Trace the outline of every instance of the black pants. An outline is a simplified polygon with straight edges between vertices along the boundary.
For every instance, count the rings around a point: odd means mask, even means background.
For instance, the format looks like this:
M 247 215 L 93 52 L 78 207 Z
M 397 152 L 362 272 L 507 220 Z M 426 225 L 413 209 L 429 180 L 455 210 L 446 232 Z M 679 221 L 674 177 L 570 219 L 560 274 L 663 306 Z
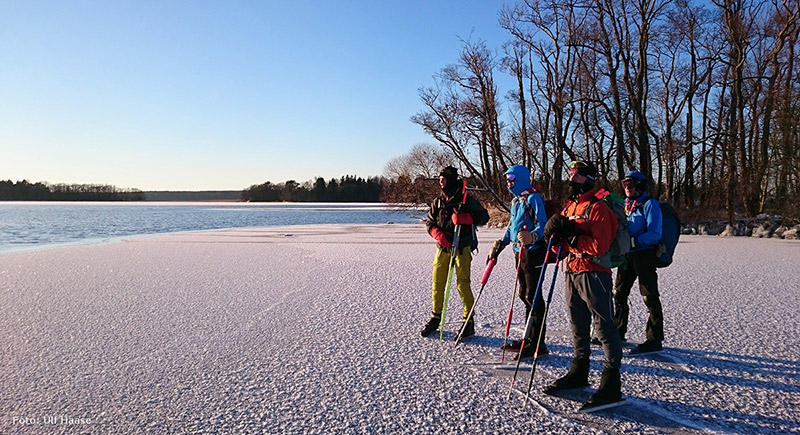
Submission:
M 536 292 L 542 267 L 546 253 L 544 247 L 528 251 L 520 263 L 518 278 L 519 282 L 519 296 L 526 309 L 525 314 L 526 322 L 533 308 L 533 331 L 526 331 L 525 339 L 530 343 L 544 343 L 545 334 L 546 330 L 543 324 L 544 320 L 545 304 L 543 295 L 547 289 L 542 289 L 537 296 Z
M 649 317 L 646 328 L 646 337 L 648 341 L 656 341 L 660 342 L 664 340 L 662 306 L 660 300 L 658 288 L 658 279 L 656 269 L 655 249 L 647 249 L 645 250 L 632 252 L 627 255 L 625 269 L 619 268 L 616 276 L 614 292 L 615 312 L 615 319 L 620 336 L 625 338 L 628 328 L 629 307 L 628 300 L 634 281 L 638 278 L 640 292 L 649 311 Z
M 590 329 L 592 325 L 603 347 L 604 355 L 604 368 L 619 369 L 621 365 L 622 353 L 621 341 L 613 317 L 613 306 L 611 290 L 612 277 L 610 273 L 592 272 L 569 272 L 565 274 L 566 285 L 565 298 L 573 337 L 574 359 L 588 360 L 591 354 L 590 343 Z

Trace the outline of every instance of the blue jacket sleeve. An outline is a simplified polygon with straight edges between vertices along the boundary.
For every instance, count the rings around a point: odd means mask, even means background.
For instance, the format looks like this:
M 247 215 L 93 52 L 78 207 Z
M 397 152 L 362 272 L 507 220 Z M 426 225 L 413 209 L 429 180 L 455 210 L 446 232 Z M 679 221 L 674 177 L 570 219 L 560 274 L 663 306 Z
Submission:
M 658 245 L 662 235 L 662 215 L 658 200 L 648 200 L 643 204 L 642 209 L 646 222 L 646 228 L 644 232 L 635 237 L 636 247 L 649 247 Z

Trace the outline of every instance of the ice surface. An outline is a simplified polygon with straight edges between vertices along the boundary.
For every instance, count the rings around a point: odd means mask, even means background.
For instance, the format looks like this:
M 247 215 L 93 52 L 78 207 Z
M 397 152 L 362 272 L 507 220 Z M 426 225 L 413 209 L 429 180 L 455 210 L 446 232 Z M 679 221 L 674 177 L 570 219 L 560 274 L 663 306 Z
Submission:
M 134 237 L 115 243 L 0 255 L 0 433 L 170 433 L 179 432 L 248 433 L 775 433 L 800 432 L 800 242 L 766 239 L 683 236 L 677 248 L 675 264 L 659 271 L 668 350 L 653 357 L 623 359 L 623 392 L 628 400 L 625 406 L 591 415 L 575 413 L 578 403 L 541 394 L 541 388 L 565 372 L 572 354 L 559 275 L 548 323 L 549 355 L 539 360 L 531 399 L 523 409 L 524 394 L 516 392 L 507 400 L 512 371 L 497 366 L 513 285 L 513 260 L 509 249 L 501 255 L 478 307 L 476 335 L 454 350 L 452 342 L 418 336 L 429 316 L 431 267 L 435 246 L 420 224 L 269 227 Z M 630 341 L 642 341 L 647 312 L 635 289 L 631 297 Z M 473 263 L 473 289 L 477 294 L 486 251 L 503 230 L 480 230 L 481 247 Z M 452 339 L 459 326 L 460 300 L 453 290 L 445 339 Z M 603 352 L 594 348 L 590 381 L 597 387 Z M 525 389 L 530 365 L 523 364 L 514 388 Z M 512 331 L 519 335 L 523 311 L 518 303 Z

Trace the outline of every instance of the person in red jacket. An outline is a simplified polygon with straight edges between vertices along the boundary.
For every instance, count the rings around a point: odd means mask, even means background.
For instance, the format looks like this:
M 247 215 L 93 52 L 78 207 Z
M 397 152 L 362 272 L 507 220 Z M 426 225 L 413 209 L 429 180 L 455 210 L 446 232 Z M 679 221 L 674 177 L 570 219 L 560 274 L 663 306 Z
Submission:
M 443 308 L 445 288 L 450 265 L 456 226 L 460 226 L 460 233 L 458 245 L 455 250 L 455 279 L 458 292 L 463 304 L 463 337 L 474 335 L 474 318 L 467 319 L 475 300 L 471 289 L 471 268 L 472 250 L 477 247 L 477 237 L 473 227 L 487 224 L 489 217 L 487 210 L 473 197 L 463 192 L 463 180 L 459 180 L 456 168 L 447 165 L 440 174 L 439 181 L 442 194 L 432 202 L 426 221 L 426 226 L 429 234 L 437 243 L 437 251 L 433 263 L 432 292 L 432 309 L 431 318 L 422 329 L 421 336 L 427 337 L 439 328 Z
M 554 237 L 554 246 L 561 245 L 566 283 L 566 303 L 573 337 L 574 357 L 570 369 L 566 375 L 558 379 L 543 392 L 554 395 L 563 390 L 588 386 L 589 360 L 591 354 L 590 343 L 590 327 L 593 322 L 605 354 L 604 365 L 599 389 L 589 397 L 583 409 L 606 407 L 621 401 L 621 380 L 620 371 L 622 355 L 621 340 L 616 326 L 613 309 L 613 289 L 609 253 L 618 225 L 616 215 L 604 202 L 600 190 L 594 188 L 596 169 L 591 163 L 576 161 L 571 163 L 569 179 L 571 196 L 561 215 L 555 215 L 545 224 L 544 234 L 546 238 Z

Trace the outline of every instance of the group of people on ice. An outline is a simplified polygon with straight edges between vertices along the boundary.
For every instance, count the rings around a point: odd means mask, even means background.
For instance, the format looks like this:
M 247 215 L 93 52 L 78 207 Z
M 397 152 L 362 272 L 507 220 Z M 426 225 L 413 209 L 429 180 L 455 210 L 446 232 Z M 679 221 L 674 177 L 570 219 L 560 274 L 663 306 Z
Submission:
M 587 386 L 592 341 L 602 346 L 604 353 L 603 369 L 598 390 L 590 396 L 585 407 L 600 407 L 622 401 L 620 375 L 622 345 L 628 329 L 628 297 L 634 282 L 638 279 L 640 292 L 649 311 L 645 341 L 631 351 L 641 353 L 661 350 L 663 338 L 663 318 L 657 279 L 657 247 L 661 238 L 662 216 L 658 201 L 647 195 L 647 177 L 637 170 L 627 173 L 622 182 L 625 199 L 625 211 L 630 247 L 613 283 L 610 252 L 619 225 L 617 216 L 602 198 L 610 192 L 595 187 L 596 169 L 590 162 L 575 161 L 570 164 L 569 178 L 570 196 L 565 206 L 548 219 L 544 199 L 531 184 L 529 168 L 518 164 L 504 172 L 508 188 L 513 195 L 510 211 L 510 220 L 502 239 L 493 242 L 486 262 L 497 258 L 506 246 L 512 244 L 516 263 L 518 293 L 531 327 L 526 328 L 523 338 L 504 343 L 503 351 L 519 352 L 517 358 L 525 358 L 549 353 L 545 344 L 545 305 L 541 291 L 537 292 L 541 272 L 548 255 L 548 245 L 553 258 L 558 251 L 565 273 L 567 311 L 573 339 L 574 356 L 568 372 L 543 391 L 549 394 Z M 468 193 L 455 168 L 448 166 L 440 174 L 441 195 L 432 202 L 427 219 L 427 231 L 439 245 L 433 263 L 432 298 L 432 317 L 420 332 L 425 338 L 441 327 L 446 288 L 449 284 L 448 273 L 455 271 L 456 287 L 463 303 L 463 324 L 459 338 L 474 335 L 474 320 L 471 316 L 474 300 L 470 285 L 471 252 L 478 246 L 474 227 L 486 224 L 490 218 L 486 209 Z

